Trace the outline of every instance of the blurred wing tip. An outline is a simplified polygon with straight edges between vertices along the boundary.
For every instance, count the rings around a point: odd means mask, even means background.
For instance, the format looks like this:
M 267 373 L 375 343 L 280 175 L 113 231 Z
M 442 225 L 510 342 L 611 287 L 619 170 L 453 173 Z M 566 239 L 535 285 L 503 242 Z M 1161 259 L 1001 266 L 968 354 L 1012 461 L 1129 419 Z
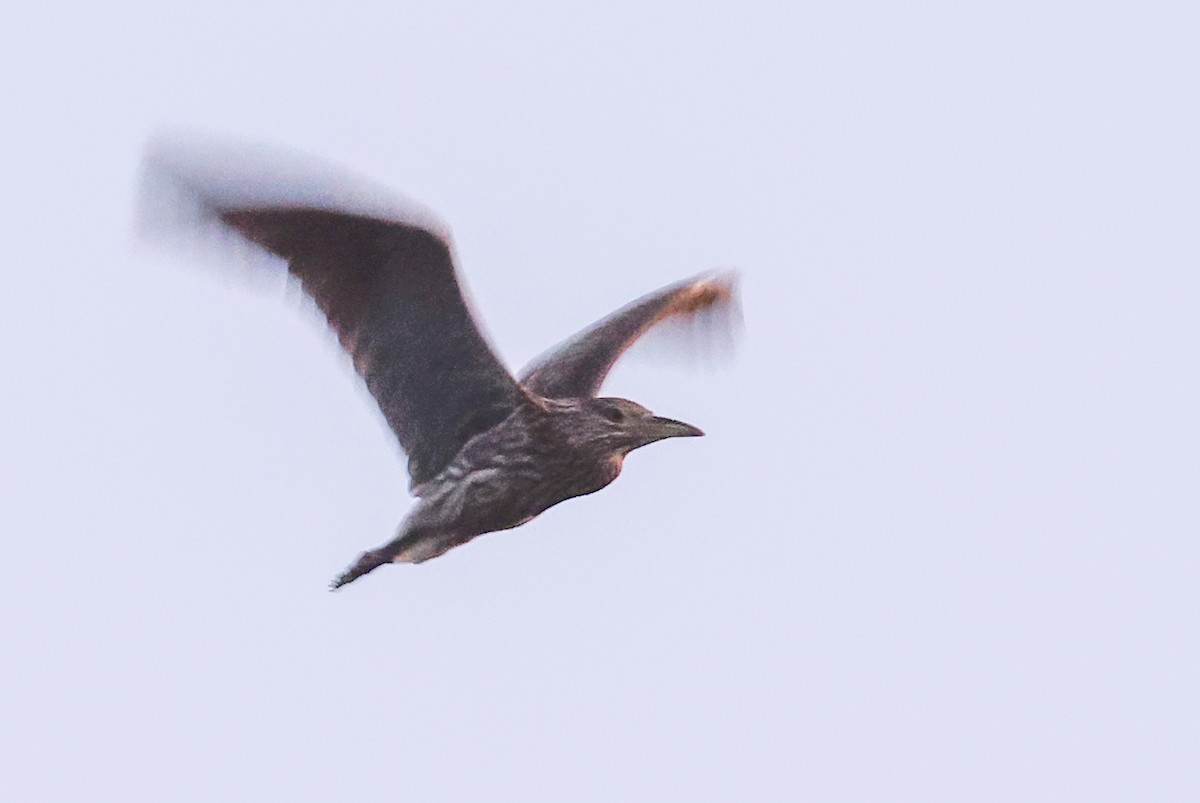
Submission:
M 739 273 L 734 270 L 721 270 L 705 274 L 693 280 L 678 292 L 663 317 L 680 323 L 684 322 L 713 329 L 723 329 L 735 337 L 743 326 L 740 297 L 738 291 Z
M 680 296 L 678 303 L 680 312 L 689 313 L 696 312 L 717 304 L 724 304 L 736 301 L 738 273 L 732 270 L 724 270 L 707 274 L 698 279 Z
M 138 215 L 139 234 L 145 235 L 178 234 L 179 229 L 225 224 L 236 229 L 229 216 L 239 210 L 312 209 L 366 217 L 420 228 L 451 244 L 451 232 L 442 220 L 426 207 L 396 194 L 372 180 L 321 159 L 265 144 L 198 132 L 166 131 L 152 137 L 144 148 Z

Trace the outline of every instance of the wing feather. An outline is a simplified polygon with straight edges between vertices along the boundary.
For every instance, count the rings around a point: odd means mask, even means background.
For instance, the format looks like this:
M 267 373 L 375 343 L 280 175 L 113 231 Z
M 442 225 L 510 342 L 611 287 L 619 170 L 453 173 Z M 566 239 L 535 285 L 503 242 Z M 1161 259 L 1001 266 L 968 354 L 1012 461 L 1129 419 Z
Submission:
M 551 398 L 595 397 L 613 364 L 633 343 L 655 325 L 673 319 L 686 319 L 708 311 L 737 312 L 736 276 L 731 273 L 695 277 L 669 286 L 646 296 L 609 315 L 555 347 L 521 372 L 519 380 L 528 391 Z
M 443 469 L 468 439 L 504 419 L 529 398 L 496 357 L 472 317 L 458 283 L 448 235 L 434 223 L 405 220 L 399 214 L 347 211 L 301 198 L 301 203 L 289 204 L 286 191 L 259 169 L 248 182 L 265 184 L 262 193 L 244 183 L 229 188 L 229 170 L 217 192 L 205 187 L 204 164 L 189 164 L 185 154 L 172 153 L 167 173 L 191 194 L 198 209 L 251 242 L 287 261 L 289 270 L 322 311 L 409 457 L 409 472 L 415 489 Z M 269 204 L 255 204 L 254 198 L 269 195 Z M 296 178 L 295 168 L 283 180 Z

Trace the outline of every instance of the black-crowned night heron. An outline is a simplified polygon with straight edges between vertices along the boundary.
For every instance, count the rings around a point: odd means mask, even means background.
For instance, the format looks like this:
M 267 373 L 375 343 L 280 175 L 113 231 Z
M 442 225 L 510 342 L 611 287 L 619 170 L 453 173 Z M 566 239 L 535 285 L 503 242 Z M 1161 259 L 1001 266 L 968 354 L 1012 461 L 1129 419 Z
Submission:
M 217 148 L 198 153 L 177 145 L 158 146 L 149 155 L 143 213 L 155 219 L 207 221 L 229 229 L 286 261 L 290 272 L 321 309 L 408 456 L 412 492 L 419 500 L 388 544 L 366 552 L 331 584 L 336 589 L 387 563 L 421 563 L 483 534 L 520 526 L 559 502 L 599 490 L 615 480 L 629 451 L 667 438 L 702 435 L 697 427 L 657 415 L 629 400 L 596 396 L 615 359 L 649 328 L 664 320 L 715 311 L 736 312 L 734 278 L 728 274 L 694 278 L 659 290 L 617 311 L 548 352 L 514 379 L 497 359 L 472 318 L 459 287 L 448 233 L 443 226 L 410 208 L 360 203 L 339 179 L 310 179 L 319 171 L 272 165 L 272 157 L 247 159 L 245 151 Z

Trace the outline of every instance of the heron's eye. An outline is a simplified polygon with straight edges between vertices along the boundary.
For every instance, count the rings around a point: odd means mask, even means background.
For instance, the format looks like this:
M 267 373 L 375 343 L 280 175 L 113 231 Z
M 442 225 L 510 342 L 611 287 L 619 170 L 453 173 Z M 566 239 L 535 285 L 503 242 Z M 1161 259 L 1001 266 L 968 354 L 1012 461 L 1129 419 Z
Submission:
M 621 409 L 614 407 L 610 407 L 603 410 L 603 415 L 610 421 L 614 423 L 622 423 L 625 419 L 625 414 Z

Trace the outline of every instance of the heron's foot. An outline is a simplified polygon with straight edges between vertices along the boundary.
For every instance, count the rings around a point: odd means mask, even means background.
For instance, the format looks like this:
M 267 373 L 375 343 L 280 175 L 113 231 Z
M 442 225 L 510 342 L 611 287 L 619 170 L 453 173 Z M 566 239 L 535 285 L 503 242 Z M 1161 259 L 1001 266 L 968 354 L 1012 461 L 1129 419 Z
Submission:
M 372 571 L 379 566 L 392 562 L 392 555 L 384 549 L 378 549 L 365 552 L 349 568 L 330 583 L 330 590 L 335 590 L 347 584 Z

